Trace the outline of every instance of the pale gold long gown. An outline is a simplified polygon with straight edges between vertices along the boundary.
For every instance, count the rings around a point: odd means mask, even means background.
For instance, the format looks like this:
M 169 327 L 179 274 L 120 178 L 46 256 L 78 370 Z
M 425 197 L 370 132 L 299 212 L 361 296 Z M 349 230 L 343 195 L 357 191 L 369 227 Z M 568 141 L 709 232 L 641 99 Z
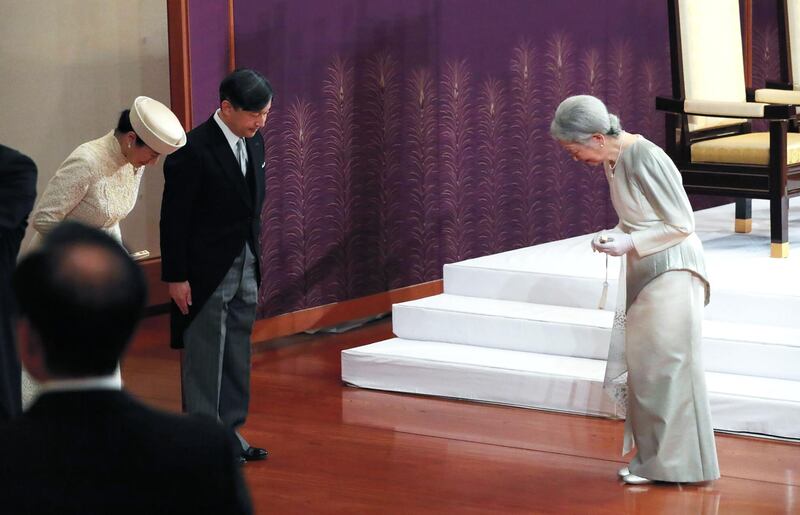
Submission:
M 670 158 L 657 146 L 640 136 L 624 150 L 614 170 L 605 167 L 613 205 L 620 219 L 619 229 L 631 235 L 635 248 L 626 255 L 626 290 L 627 304 L 624 359 L 627 366 L 628 403 L 627 415 L 637 451 L 629 466 L 631 473 L 653 480 L 676 482 L 699 482 L 719 478 L 719 471 L 702 360 L 702 331 L 703 309 L 709 298 L 702 245 L 694 230 L 694 216 L 679 174 Z

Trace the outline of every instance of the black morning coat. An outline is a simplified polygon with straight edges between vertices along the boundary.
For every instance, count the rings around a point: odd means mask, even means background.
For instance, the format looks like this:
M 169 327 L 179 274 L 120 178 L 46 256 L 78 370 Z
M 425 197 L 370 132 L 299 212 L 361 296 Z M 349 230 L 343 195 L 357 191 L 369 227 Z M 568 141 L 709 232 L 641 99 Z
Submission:
M 260 133 L 245 139 L 248 156 L 248 166 L 246 177 L 242 174 L 239 164 L 221 128 L 212 117 L 188 133 L 186 145 L 166 158 L 164 165 L 165 184 L 161 210 L 160 232 L 161 238 L 162 280 L 168 282 L 190 281 L 192 301 L 188 315 L 181 314 L 175 303 L 171 302 L 171 347 L 183 348 L 182 334 L 223 279 L 234 260 L 247 244 L 256 257 L 256 278 L 260 285 L 259 249 L 260 215 L 264 197 L 264 142 Z

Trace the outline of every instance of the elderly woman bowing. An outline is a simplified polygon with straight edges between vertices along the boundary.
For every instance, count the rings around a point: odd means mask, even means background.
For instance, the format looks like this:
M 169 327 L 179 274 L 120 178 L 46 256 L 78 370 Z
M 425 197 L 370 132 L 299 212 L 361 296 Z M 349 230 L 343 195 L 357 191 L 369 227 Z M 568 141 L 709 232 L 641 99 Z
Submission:
M 627 484 L 643 484 L 654 480 L 672 482 L 699 482 L 718 479 L 719 471 L 702 361 L 702 331 L 703 309 L 709 297 L 702 244 L 694 231 L 694 216 L 678 170 L 661 148 L 641 136 L 624 132 L 617 117 L 608 113 L 606 106 L 596 97 L 581 95 L 568 98 L 558 106 L 550 128 L 551 134 L 576 161 L 602 166 L 609 185 L 612 203 L 620 222 L 613 230 L 596 235 L 591 243 L 594 250 L 614 256 L 625 256 L 618 312 L 622 312 L 620 347 L 616 348 L 619 363 L 615 363 L 615 342 L 613 338 L 608 367 L 620 366 L 611 379 L 622 383 L 627 406 L 626 441 L 632 436 L 637 452 L 628 466 L 618 472 Z

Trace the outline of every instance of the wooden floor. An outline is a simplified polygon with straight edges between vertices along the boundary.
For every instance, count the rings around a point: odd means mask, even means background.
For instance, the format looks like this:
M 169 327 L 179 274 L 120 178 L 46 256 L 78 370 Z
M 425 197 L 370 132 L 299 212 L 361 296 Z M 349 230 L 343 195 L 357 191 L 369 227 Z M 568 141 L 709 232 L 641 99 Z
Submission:
M 800 444 L 717 434 L 722 479 L 706 485 L 672 485 L 624 486 L 615 476 L 623 461 L 619 455 L 623 423 L 602 419 L 408 395 L 392 394 L 346 387 L 340 381 L 340 350 L 391 337 L 391 322 L 386 320 L 340 335 L 304 335 L 258 344 L 253 360 L 251 409 L 243 434 L 252 444 L 269 448 L 269 460 L 245 465 L 245 475 L 258 514 L 303 514 L 326 513 L 358 514 L 491 513 L 650 514 L 800 514 Z M 122 368 L 127 389 L 152 404 L 170 410 L 179 410 L 179 369 L 177 353 L 168 349 L 165 316 L 146 319 Z

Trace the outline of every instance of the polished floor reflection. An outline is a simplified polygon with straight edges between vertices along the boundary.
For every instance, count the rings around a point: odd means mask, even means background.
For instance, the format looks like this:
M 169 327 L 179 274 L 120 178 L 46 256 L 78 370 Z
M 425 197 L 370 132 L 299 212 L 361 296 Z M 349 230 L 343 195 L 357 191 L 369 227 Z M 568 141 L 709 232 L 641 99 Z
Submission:
M 257 344 L 253 365 L 251 413 L 244 435 L 253 443 L 270 449 L 270 460 L 248 464 L 244 470 L 258 514 L 324 513 L 375 514 L 518 513 L 629 514 L 800 514 L 800 444 L 717 434 L 717 443 L 723 479 L 704 485 L 671 485 L 623 486 L 615 472 L 625 462 L 619 455 L 622 431 L 621 422 L 578 416 L 349 388 L 340 383 L 340 350 L 390 337 L 391 322 L 383 321 L 340 335 L 303 335 Z M 122 368 L 126 387 L 149 403 L 174 411 L 180 408 L 177 352 L 168 349 L 166 317 L 146 319 Z

